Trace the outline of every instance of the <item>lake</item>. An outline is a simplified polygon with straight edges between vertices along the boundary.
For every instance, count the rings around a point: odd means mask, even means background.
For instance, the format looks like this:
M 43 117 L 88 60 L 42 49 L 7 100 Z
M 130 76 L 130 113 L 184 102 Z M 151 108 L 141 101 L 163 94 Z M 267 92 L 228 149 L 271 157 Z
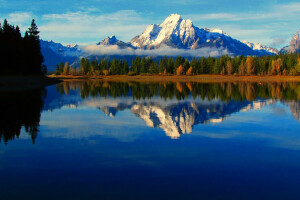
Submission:
M 22 91 L 0 91 L 1 122 L 0 131 L 1 140 L 0 147 L 0 185 L 1 199 L 132 199 L 231 199 L 247 200 L 260 199 L 300 199 L 300 83 L 287 82 L 247 83 L 195 83 L 189 82 L 167 83 L 155 83 L 83 81 L 68 81 L 41 89 Z

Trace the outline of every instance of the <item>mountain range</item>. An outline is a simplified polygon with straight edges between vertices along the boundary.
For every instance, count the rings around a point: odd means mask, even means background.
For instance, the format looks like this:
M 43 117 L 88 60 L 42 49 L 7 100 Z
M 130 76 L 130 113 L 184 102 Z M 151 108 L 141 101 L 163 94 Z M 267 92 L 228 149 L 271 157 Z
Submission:
M 296 33 L 288 47 L 285 47 L 279 51 L 276 49 L 257 43 L 251 43 L 247 41 L 240 41 L 233 38 L 222 30 L 218 29 L 199 28 L 193 25 L 192 21 L 188 19 L 186 20 L 177 14 L 172 14 L 166 18 L 162 24 L 150 24 L 141 34 L 135 37 L 128 43 L 119 40 L 114 36 L 110 36 L 95 44 L 80 47 L 76 45 L 63 46 L 62 44 L 51 41 L 45 41 L 41 40 L 41 48 L 45 59 L 45 63 L 49 70 L 54 70 L 57 63 L 68 61 L 70 64 L 75 63 L 82 57 L 96 58 L 101 59 L 105 57 L 109 59 L 116 57 L 126 59 L 130 62 L 133 56 L 153 56 L 157 57 L 166 56 L 177 56 L 181 55 L 186 57 L 219 56 L 226 54 L 231 55 L 242 55 L 246 56 L 251 55 L 257 56 L 268 55 L 272 55 L 280 53 L 287 53 L 300 52 L 300 31 Z

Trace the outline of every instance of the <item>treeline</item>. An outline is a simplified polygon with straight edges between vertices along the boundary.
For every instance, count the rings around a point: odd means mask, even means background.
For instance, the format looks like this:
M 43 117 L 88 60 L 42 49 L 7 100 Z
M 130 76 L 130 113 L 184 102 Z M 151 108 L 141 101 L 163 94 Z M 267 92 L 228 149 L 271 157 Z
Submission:
M 71 90 L 79 90 L 82 98 L 95 97 L 115 97 L 113 98 L 130 96 L 137 100 L 144 99 L 150 99 L 154 97 L 159 96 L 164 99 L 174 99 L 181 100 L 189 97 L 198 98 L 205 100 L 221 99 L 223 101 L 229 101 L 233 100 L 238 101 L 250 101 L 258 99 L 265 99 L 290 100 L 288 101 L 294 100 L 298 101 L 300 98 L 300 87 L 298 83 L 288 82 L 280 82 L 252 83 L 247 82 L 231 83 L 207 83 L 181 82 L 155 83 L 147 84 L 149 83 L 129 82 L 108 82 L 94 81 L 79 82 L 64 82 L 60 84 L 57 84 L 57 92 L 68 95 Z
M 209 74 L 232 75 L 291 75 L 293 76 L 300 75 L 300 54 L 280 54 L 282 55 L 265 56 L 257 57 L 251 56 L 247 57 L 243 56 L 239 56 L 231 57 L 227 55 L 218 58 L 214 57 L 203 58 L 197 59 L 195 58 L 190 61 L 185 58 L 180 56 L 175 59 L 171 57 L 167 58 L 167 57 L 162 58 L 159 62 L 149 57 L 137 57 L 132 60 L 131 66 L 130 67 L 126 60 L 120 60 L 114 59 L 111 61 L 104 59 L 100 61 L 96 60 L 89 61 L 88 59 L 82 57 L 80 64 L 80 68 L 71 68 L 68 63 L 57 65 L 56 74 L 87 75 L 129 75 L 150 74 L 173 75 L 190 75 Z
M 5 19 L 2 26 L 0 22 L 0 58 L 1 62 L 0 69 L 0 75 L 16 74 L 25 75 L 33 74 L 36 75 L 42 75 L 46 73 L 46 66 L 42 65 L 43 61 L 43 57 L 41 52 L 39 38 L 39 31 L 34 19 L 33 19 L 30 27 L 23 37 L 20 32 L 19 26 L 10 25 L 6 19 Z

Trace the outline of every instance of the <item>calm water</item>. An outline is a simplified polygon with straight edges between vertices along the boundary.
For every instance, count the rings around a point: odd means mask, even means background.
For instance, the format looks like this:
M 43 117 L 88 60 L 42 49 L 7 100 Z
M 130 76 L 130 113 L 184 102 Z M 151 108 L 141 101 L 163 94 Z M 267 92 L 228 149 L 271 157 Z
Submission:
M 1 199 L 151 199 L 241 199 L 245 200 L 262 199 L 300 199 L 300 83 L 230 83 L 216 84 L 182 83 L 145 84 L 137 83 L 113 83 L 88 81 L 64 83 L 37 90 L 18 92 L 0 92 L 1 121 L 0 126 L 0 185 Z

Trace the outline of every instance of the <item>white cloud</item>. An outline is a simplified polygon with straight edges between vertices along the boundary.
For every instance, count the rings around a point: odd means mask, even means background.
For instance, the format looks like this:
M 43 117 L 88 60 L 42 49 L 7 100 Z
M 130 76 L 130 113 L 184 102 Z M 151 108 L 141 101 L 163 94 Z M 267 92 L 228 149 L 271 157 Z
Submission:
M 0 16 L 0 22 L 2 23 L 4 19 L 8 19 L 7 20 L 9 24 L 18 25 L 21 30 L 21 32 L 25 32 L 25 31 L 29 26 L 31 22 L 31 21 L 34 17 L 32 13 L 30 12 L 13 12 L 15 13 L 11 13 L 4 17 L 5 16 Z M 0 6 L 2 2 L 5 2 L 0 0 Z
M 136 33 L 142 32 L 147 25 L 140 24 L 144 21 L 137 12 L 132 10 L 122 10 L 113 13 L 107 14 L 98 15 L 85 12 L 73 12 L 61 14 L 53 14 L 43 15 L 42 19 L 46 22 L 40 27 L 42 37 L 48 39 L 55 37 L 63 41 L 63 40 L 68 39 L 68 40 L 82 38 L 86 40 L 93 40 L 93 42 L 98 41 L 109 35 L 115 34 L 119 36 L 124 40 L 124 39 L 128 40 L 135 36 Z
M 215 57 L 223 55 L 227 55 L 230 54 L 228 51 L 223 48 L 204 48 L 193 50 L 177 49 L 168 47 L 164 47 L 157 49 L 152 50 L 134 49 L 130 48 L 120 49 L 117 45 L 107 46 L 90 45 L 86 47 L 85 46 L 84 50 L 87 54 L 94 55 L 124 55 L 145 56 L 175 56 L 196 57 L 202 57 L 202 56 L 206 57 L 211 56 Z
M 288 19 L 297 19 L 299 18 L 294 18 L 292 17 L 300 16 L 300 3 L 292 3 L 288 4 L 284 4 L 282 5 L 277 4 L 272 7 L 267 11 L 259 13 L 255 12 L 251 12 L 245 13 L 247 12 L 237 13 L 220 13 L 200 14 L 196 14 L 188 15 L 191 19 L 195 21 L 206 20 L 230 21 L 240 21 L 255 20 L 259 21 L 266 20 L 270 20 L 270 18 L 273 22 L 275 19 L 280 21 Z
M 16 13 L 12 13 L 8 15 L 7 19 L 9 23 L 18 25 L 19 24 L 30 23 L 30 22 L 32 19 L 32 13 L 24 12 L 14 12 Z
M 204 26 L 217 26 L 222 29 L 233 37 L 239 40 L 246 40 L 252 42 L 257 42 L 278 48 L 288 45 L 288 42 L 291 38 L 294 33 L 299 30 L 300 7 L 300 3 L 288 3 L 286 4 L 276 4 L 272 6 L 267 10 L 263 12 L 252 11 L 248 12 L 232 13 L 220 12 L 222 13 L 196 14 L 186 15 L 185 17 L 190 19 L 195 22 L 195 26 L 199 22 Z M 280 42 L 275 40 L 274 38 L 285 38 Z

